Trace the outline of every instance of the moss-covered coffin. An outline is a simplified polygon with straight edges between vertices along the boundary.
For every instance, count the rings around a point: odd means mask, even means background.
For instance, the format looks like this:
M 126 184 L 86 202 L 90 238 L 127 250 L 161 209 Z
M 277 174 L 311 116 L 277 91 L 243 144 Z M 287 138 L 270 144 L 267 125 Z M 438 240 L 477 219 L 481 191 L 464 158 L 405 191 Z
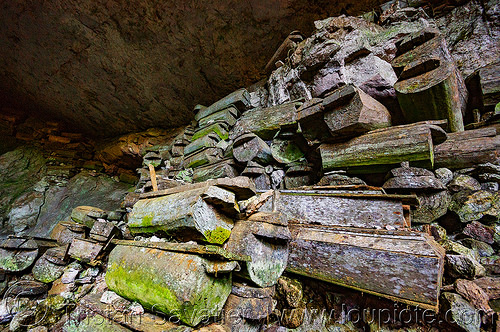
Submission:
M 217 316 L 224 305 L 231 291 L 231 273 L 223 269 L 217 270 L 217 262 L 207 260 L 197 255 L 173 252 L 156 249 L 131 246 L 117 245 L 109 255 L 108 267 L 105 279 L 109 289 L 130 300 L 138 302 L 146 308 L 154 312 L 161 312 L 171 316 L 175 316 L 188 325 L 195 326 L 208 317 Z
M 199 110 L 195 115 L 195 120 L 197 121 L 225 108 L 232 106 L 240 113 L 249 108 L 251 104 L 250 101 L 250 95 L 246 89 L 240 89 L 233 92 L 225 97 L 214 103 L 208 107 Z
M 459 71 L 456 67 L 447 47 L 445 39 L 434 29 L 426 29 L 410 36 L 397 43 L 399 56 L 393 60 L 392 65 L 398 76 L 398 80 L 394 86 L 401 109 L 407 121 L 412 122 L 427 120 L 447 119 L 451 132 L 464 131 L 463 115 L 467 100 L 467 89 Z
M 216 208 L 214 204 L 219 204 L 225 208 L 237 206 L 234 193 L 218 187 L 212 186 L 199 189 L 188 190 L 165 196 L 140 200 L 133 206 L 133 210 L 128 216 L 128 225 L 132 234 L 150 234 L 155 233 L 169 235 L 181 240 L 200 240 L 216 244 L 222 244 L 228 239 L 233 227 L 233 220 Z M 212 203 L 207 203 L 207 199 Z
M 424 233 L 401 231 L 369 230 L 365 229 L 289 224 L 293 239 L 290 243 L 290 252 L 287 271 L 310 277 L 381 296 L 397 301 L 430 309 L 437 310 L 439 293 L 441 286 L 444 262 L 444 249 Z
M 423 122 L 407 125 L 395 126 L 371 131 L 366 134 L 352 139 L 344 143 L 332 144 L 322 144 L 320 148 L 323 170 L 333 170 L 346 167 L 351 173 L 361 173 L 386 172 L 402 162 L 409 161 L 412 165 L 432 168 L 434 164 L 434 146 L 445 141 L 447 136 L 443 129 L 430 123 Z
M 273 286 L 286 268 L 288 257 L 288 242 L 290 239 L 290 233 L 287 226 L 255 221 L 241 220 L 236 222 L 230 238 L 224 248 L 233 253 L 250 256 L 251 261 L 244 263 L 238 275 L 251 280 L 260 287 L 268 287 Z

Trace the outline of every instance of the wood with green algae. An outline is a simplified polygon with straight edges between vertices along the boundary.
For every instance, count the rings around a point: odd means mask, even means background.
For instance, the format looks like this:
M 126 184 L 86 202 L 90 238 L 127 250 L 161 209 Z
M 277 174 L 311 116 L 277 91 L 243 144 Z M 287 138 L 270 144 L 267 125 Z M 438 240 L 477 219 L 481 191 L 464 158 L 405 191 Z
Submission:
M 205 241 L 209 243 L 220 244 L 224 243 L 229 236 L 233 227 L 233 220 L 229 217 L 217 210 L 215 206 L 206 202 L 202 197 L 209 189 L 221 192 L 227 192 L 227 190 L 217 187 L 204 187 L 180 192 L 166 196 L 139 200 L 133 207 L 132 211 L 128 216 L 128 225 L 132 234 L 148 234 L 155 233 L 169 235 L 181 240 L 198 240 Z M 227 202 L 221 202 L 222 205 Z M 232 196 L 234 201 L 234 193 Z M 232 204 L 236 204 L 235 200 Z
M 197 255 L 167 251 L 156 249 L 119 245 L 110 253 L 105 281 L 109 289 L 132 301 L 137 301 L 146 308 L 155 312 L 162 312 L 170 316 L 175 316 L 188 326 L 196 326 L 205 318 L 219 315 L 231 291 L 231 274 L 221 270 L 216 274 L 206 272 L 215 270 L 214 263 Z
M 289 224 L 292 234 L 287 271 L 351 288 L 364 292 L 388 298 L 392 300 L 422 307 L 427 309 L 438 310 L 438 300 L 442 280 L 445 250 L 424 233 L 405 231 L 367 230 L 368 229 Z
M 422 166 L 433 167 L 434 163 L 434 145 L 441 143 L 445 140 L 447 136 L 443 129 L 435 125 L 424 122 L 408 125 L 396 126 L 372 131 L 343 143 L 331 144 L 322 144 L 320 147 L 323 169 L 330 170 L 345 168 L 354 173 L 383 172 L 390 170 L 393 166 L 405 161 Z

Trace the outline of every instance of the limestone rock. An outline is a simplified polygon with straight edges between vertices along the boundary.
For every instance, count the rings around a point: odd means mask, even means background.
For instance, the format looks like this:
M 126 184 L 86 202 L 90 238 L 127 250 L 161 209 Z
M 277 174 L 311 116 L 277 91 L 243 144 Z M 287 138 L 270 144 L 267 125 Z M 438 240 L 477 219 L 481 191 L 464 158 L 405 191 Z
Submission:
M 487 313 L 491 314 L 492 310 L 488 303 L 489 297 L 475 282 L 468 280 L 463 279 L 459 279 L 454 282 L 455 290 L 477 309 Z
M 479 315 L 476 311 L 474 307 L 469 304 L 464 298 L 457 294 L 448 292 L 444 292 L 441 297 L 442 301 L 443 311 L 448 311 L 449 309 L 450 316 L 457 325 L 463 329 L 468 332 L 480 332 L 481 319 Z
M 478 277 L 484 276 L 486 272 L 485 268 L 478 262 L 474 259 L 467 256 L 461 255 L 446 255 L 446 270 L 451 277 L 458 278 L 474 279 Z
M 463 233 L 477 240 L 484 242 L 488 244 L 492 244 L 496 242 L 496 232 L 495 228 L 486 226 L 479 222 L 475 221 L 466 226 L 463 231 Z
M 486 257 L 491 256 L 495 254 L 495 250 L 488 244 L 485 242 L 480 241 L 475 239 L 465 239 L 461 241 L 464 245 L 473 250 L 477 251 L 481 257 Z
M 453 178 L 453 179 L 448 185 L 449 189 L 454 192 L 458 192 L 464 190 L 469 190 L 476 191 L 481 189 L 480 183 L 474 178 L 470 176 L 462 174 L 460 174 Z
M 490 300 L 494 300 L 500 298 L 500 277 L 485 277 L 474 280 L 474 283 L 480 287 L 488 296 Z
M 463 223 L 478 220 L 483 220 L 487 222 L 493 222 L 500 219 L 500 195 L 497 193 L 493 193 L 488 191 L 480 190 L 473 192 L 467 190 L 456 193 L 452 197 L 449 209 L 457 214 Z
M 415 209 L 410 211 L 412 222 L 417 223 L 430 223 L 438 219 L 446 214 L 448 209 L 449 204 L 451 200 L 450 194 L 445 190 L 434 193 L 424 194 L 418 194 L 417 196 L 420 203 L 420 206 Z
M 435 170 L 436 177 L 446 186 L 452 181 L 453 177 L 453 172 L 450 170 L 446 168 L 440 168 Z

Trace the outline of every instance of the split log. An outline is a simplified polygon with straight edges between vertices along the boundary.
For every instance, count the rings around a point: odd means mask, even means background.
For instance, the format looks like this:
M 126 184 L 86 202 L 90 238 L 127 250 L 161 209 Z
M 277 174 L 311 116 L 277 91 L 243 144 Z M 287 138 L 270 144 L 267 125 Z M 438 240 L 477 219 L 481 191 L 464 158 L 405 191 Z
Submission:
M 220 140 L 219 136 L 213 133 L 208 133 L 208 134 L 195 140 L 188 145 L 184 148 L 184 155 L 188 155 L 200 150 L 204 148 L 211 148 L 216 147 L 217 144 Z
M 351 288 L 364 292 L 388 298 L 392 300 L 438 311 L 438 299 L 441 286 L 445 251 L 425 233 L 372 230 L 353 228 L 330 227 L 290 224 L 292 235 L 289 260 L 287 271 Z
M 454 169 L 458 169 L 470 167 L 478 164 L 490 162 L 496 164 L 500 163 L 500 135 L 497 135 L 496 128 L 487 128 L 473 130 L 469 130 L 462 132 L 449 134 L 447 141 L 434 147 L 434 151 L 436 168 L 443 167 Z
M 218 162 L 198 167 L 193 170 L 193 182 L 202 182 L 207 181 L 211 179 L 224 178 L 233 178 L 238 176 L 238 172 L 234 161 L 231 157 L 230 159 L 224 159 Z
M 189 184 L 176 187 L 152 193 L 145 193 L 140 195 L 140 199 L 157 197 L 169 195 L 190 190 L 204 188 L 210 186 L 217 186 L 224 189 L 234 192 L 238 200 L 244 200 L 250 198 L 256 194 L 256 190 L 254 185 L 252 181 L 248 178 L 244 176 L 240 176 L 232 178 L 226 178 L 212 179 L 204 182 L 193 184 Z
M 419 32 L 406 37 L 396 43 L 398 50 L 398 56 L 393 60 L 392 65 L 399 78 L 394 86 L 401 109 L 407 121 L 412 122 L 436 119 L 448 119 L 451 132 L 464 131 L 463 117 L 467 100 L 467 91 L 463 79 L 450 54 L 444 37 L 436 29 L 425 29 Z
M 246 112 L 240 117 L 232 130 L 229 137 L 234 140 L 237 137 L 247 133 L 253 133 L 265 140 L 269 140 L 273 138 L 278 131 L 283 127 L 297 127 L 297 109 L 303 103 L 295 101 L 267 108 L 256 108 Z
M 222 150 L 218 148 L 204 148 L 199 150 L 194 153 L 184 156 L 183 164 L 185 165 L 185 168 L 194 168 L 205 165 L 205 164 L 214 163 L 221 160 L 223 156 Z
M 384 228 L 388 226 L 397 229 L 401 229 L 405 227 L 402 199 L 406 197 L 415 197 L 410 195 L 361 194 L 349 193 L 332 193 L 327 190 L 281 190 L 277 196 L 274 203 L 277 211 L 280 211 L 290 221 L 308 224 L 318 224 L 328 226 L 344 226 L 368 228 L 373 228 L 377 227 Z M 271 211 L 271 203 L 269 202 L 260 209 L 260 211 Z
M 132 234 L 146 234 L 156 233 L 170 235 L 182 240 L 202 240 L 211 243 L 222 244 L 228 239 L 234 222 L 227 216 L 218 211 L 213 205 L 207 203 L 201 196 L 207 193 L 209 189 L 215 192 L 221 192 L 233 196 L 233 204 L 237 204 L 234 198 L 234 194 L 222 188 L 205 186 L 200 189 L 194 189 L 176 193 L 166 196 L 139 200 L 134 206 L 131 213 L 128 216 L 128 225 Z M 221 201 L 222 204 L 226 203 Z
M 332 170 L 340 168 L 347 168 L 351 173 L 384 172 L 396 167 L 402 162 L 409 161 L 416 166 L 432 168 L 434 164 L 434 145 L 441 143 L 446 139 L 446 133 L 438 126 L 424 122 L 408 125 L 396 126 L 372 131 L 362 136 L 354 138 L 347 142 L 335 144 L 321 144 L 320 151 L 324 170 Z
M 265 164 L 269 163 L 272 159 L 272 153 L 270 147 L 259 137 L 252 133 L 248 133 L 238 137 L 234 140 L 233 149 L 233 155 L 235 159 L 239 162 L 245 163 L 251 161 L 259 163 Z
M 209 106 L 203 109 L 199 109 L 195 116 L 195 120 L 197 121 L 210 115 L 216 112 L 226 108 L 232 105 L 241 113 L 245 110 L 249 108 L 251 104 L 250 101 L 250 95 L 246 89 L 240 89 L 230 94 Z
M 219 111 L 200 119 L 198 123 L 199 128 L 203 128 L 208 126 L 216 122 L 224 123 L 229 126 L 234 126 L 235 123 L 238 116 L 238 110 L 234 107 L 231 106 L 227 108 Z
M 269 287 L 275 284 L 283 272 L 287 264 L 288 254 L 288 242 L 290 239 L 290 234 L 288 228 L 284 226 L 262 222 L 258 222 L 243 220 L 236 222 L 229 239 L 224 248 L 230 252 L 250 256 L 251 261 L 244 263 L 240 272 L 238 272 L 240 276 L 249 279 L 260 287 Z
M 186 324 L 195 327 L 204 318 L 218 315 L 231 291 L 231 270 L 237 267 L 237 262 L 224 263 L 205 259 L 197 255 L 154 249 L 149 249 L 133 246 L 117 245 L 110 254 L 106 276 L 106 283 L 109 289 L 130 300 L 138 302 L 149 310 L 158 311 L 176 317 Z

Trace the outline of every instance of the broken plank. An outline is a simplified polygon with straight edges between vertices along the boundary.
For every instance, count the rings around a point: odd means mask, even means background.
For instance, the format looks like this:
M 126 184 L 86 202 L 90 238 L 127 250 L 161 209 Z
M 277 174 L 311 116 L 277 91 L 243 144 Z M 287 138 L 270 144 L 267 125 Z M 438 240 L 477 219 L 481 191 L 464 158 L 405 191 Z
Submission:
M 232 253 L 227 251 L 220 247 L 212 245 L 202 245 L 194 243 L 185 243 L 163 242 L 120 240 L 112 240 L 111 243 L 117 245 L 131 246 L 163 250 L 175 252 L 197 254 L 203 256 L 213 256 L 219 259 L 241 261 L 250 261 L 251 259 L 249 256 Z
M 190 190 L 204 188 L 210 186 L 217 186 L 233 192 L 235 193 L 238 200 L 242 200 L 247 199 L 255 195 L 256 191 L 255 186 L 251 180 L 247 177 L 243 176 L 238 176 L 233 178 L 223 178 L 213 179 L 203 182 L 193 184 L 189 184 L 167 189 L 156 192 L 151 193 L 145 193 L 140 195 L 141 199 L 158 197 L 163 196 L 169 195 L 181 192 Z
M 437 311 L 439 294 L 441 286 L 445 252 L 435 241 L 425 234 L 414 232 L 400 232 L 337 227 L 330 227 L 290 224 L 292 239 L 290 246 L 290 253 L 287 271 L 351 288 L 364 292 L 388 298 L 392 300 Z
M 197 121 L 210 115 L 218 111 L 233 105 L 240 113 L 247 109 L 251 105 L 250 100 L 250 95 L 246 89 L 240 89 L 235 91 L 214 103 L 208 107 L 199 110 L 195 115 L 195 120 Z

